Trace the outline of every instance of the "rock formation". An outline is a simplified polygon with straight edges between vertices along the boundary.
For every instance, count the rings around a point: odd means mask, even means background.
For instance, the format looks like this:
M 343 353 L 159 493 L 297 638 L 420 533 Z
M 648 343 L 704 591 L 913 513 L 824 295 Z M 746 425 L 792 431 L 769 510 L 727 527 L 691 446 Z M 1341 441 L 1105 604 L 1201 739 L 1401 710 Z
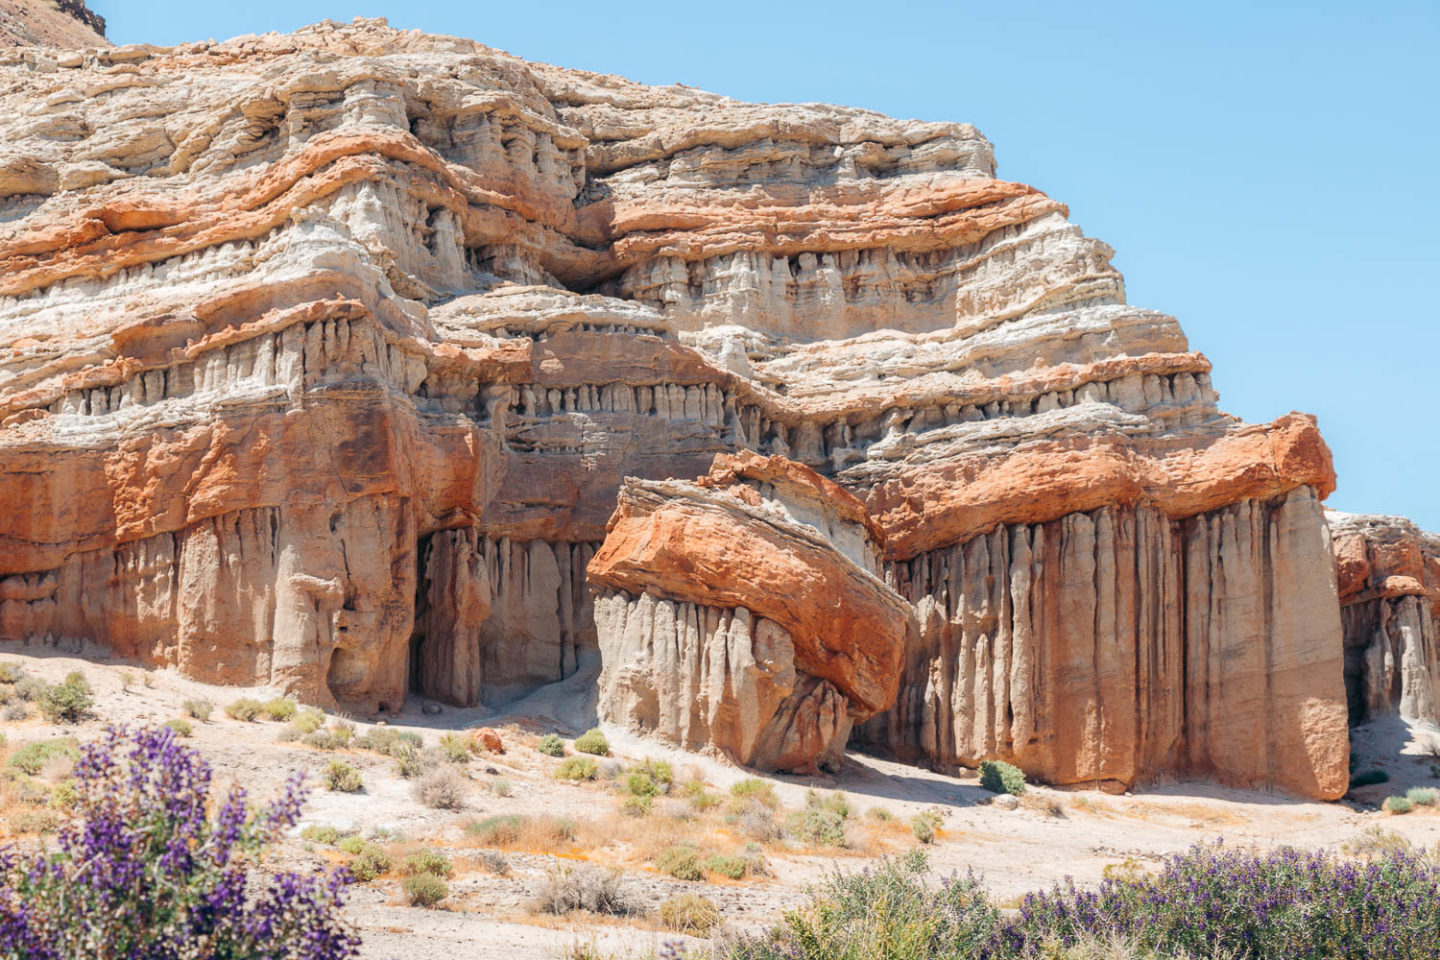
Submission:
M 600 716 L 695 749 L 714 745 L 741 762 L 768 769 L 811 771 L 819 764 L 837 764 L 853 723 L 894 705 L 911 617 L 910 606 L 881 580 L 883 538 L 858 499 L 801 464 L 749 453 L 718 457 L 710 474 L 699 482 L 626 480 L 603 544 L 589 566 L 589 580 L 601 590 L 595 613 L 604 668 L 600 680 Z
M 1440 664 L 1437 660 L 1437 642 L 1440 638 L 1440 537 L 1420 531 L 1413 523 L 1400 517 L 1327 513 L 1337 568 L 1345 653 L 1345 675 L 1351 723 L 1358 723 L 1391 713 L 1415 720 L 1440 720 L 1436 702 L 1440 695 Z
M 1157 776 L 1201 774 L 1332 798 L 1345 789 L 1347 749 L 1339 606 L 1320 501 L 1334 486 L 1328 451 L 1307 416 L 1252 427 L 1218 411 L 1208 366 L 1168 315 L 1127 305 L 1110 249 L 1067 221 L 1065 207 L 1032 187 L 996 179 L 991 145 L 969 124 L 909 122 L 841 107 L 756 104 L 521 61 L 476 43 L 360 22 L 229 41 L 52 55 L 0 54 L 0 476 L 0 636 L 85 639 L 213 681 L 283 684 L 308 699 L 393 711 L 411 689 L 452 702 L 502 704 L 547 683 L 605 668 L 608 708 L 690 744 L 703 737 L 738 756 L 797 769 L 832 758 L 847 726 L 866 747 L 943 766 L 1000 755 L 1053 782 L 1125 785 Z M 845 589 L 842 623 L 875 623 L 875 633 L 827 634 L 824 610 L 776 606 L 775 589 L 740 576 L 764 543 L 791 583 L 823 574 Z M 639 532 L 703 519 L 723 539 L 645 543 Z M 708 654 L 738 664 L 745 682 L 716 701 Z M 739 461 L 716 455 L 752 451 L 778 479 L 756 480 Z M 672 678 L 657 675 L 669 651 L 686 658 Z

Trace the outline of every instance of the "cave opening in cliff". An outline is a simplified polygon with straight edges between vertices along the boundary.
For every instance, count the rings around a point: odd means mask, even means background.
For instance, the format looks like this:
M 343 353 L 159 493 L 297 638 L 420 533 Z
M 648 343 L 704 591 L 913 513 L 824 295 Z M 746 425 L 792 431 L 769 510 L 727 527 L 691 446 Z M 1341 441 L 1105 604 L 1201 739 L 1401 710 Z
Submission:
M 416 567 L 413 630 L 408 647 L 406 688 L 410 694 L 418 696 L 430 695 L 425 683 L 428 661 L 434 657 L 427 629 L 430 603 L 429 598 L 428 566 L 434 534 L 420 537 L 415 549 L 415 561 Z

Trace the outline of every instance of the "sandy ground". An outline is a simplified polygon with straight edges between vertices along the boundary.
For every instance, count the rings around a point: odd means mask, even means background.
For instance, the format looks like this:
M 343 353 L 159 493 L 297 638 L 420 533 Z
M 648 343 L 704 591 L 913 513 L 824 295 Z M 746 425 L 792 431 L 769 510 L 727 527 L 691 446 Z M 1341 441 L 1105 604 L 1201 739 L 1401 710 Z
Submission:
M 91 737 L 108 722 L 161 722 L 180 715 L 183 700 L 203 697 L 217 705 L 209 723 L 195 723 L 191 743 L 213 764 L 219 786 L 237 781 L 258 798 L 272 793 L 291 770 L 304 769 L 314 778 L 304 823 L 402 836 L 399 853 L 416 845 L 445 849 L 457 862 L 450 897 L 434 910 L 404 905 L 398 872 L 353 888 L 347 914 L 364 939 L 366 960 L 555 959 L 584 946 L 607 954 L 652 955 L 680 935 L 661 928 L 653 909 L 668 897 L 694 891 L 714 899 L 731 929 L 761 929 L 804 900 L 805 887 L 830 871 L 859 869 L 872 857 L 914 849 L 907 821 L 920 811 L 935 810 L 943 819 L 939 839 L 927 849 L 937 874 L 975 870 L 1003 904 L 1015 904 L 1024 893 L 1072 877 L 1081 884 L 1098 882 L 1107 866 L 1126 863 L 1152 869 L 1162 856 L 1203 840 L 1338 849 L 1378 824 L 1426 847 L 1440 841 L 1440 813 L 1424 808 L 1402 817 L 1377 810 L 1382 799 L 1412 786 L 1440 786 L 1440 759 L 1429 755 L 1440 729 L 1411 727 L 1393 718 L 1354 731 L 1356 770 L 1384 769 L 1389 782 L 1356 790 L 1343 802 L 1327 804 L 1203 783 L 1173 783 L 1122 796 L 1032 787 L 1017 809 L 1002 809 L 969 772 L 951 776 L 853 753 L 839 777 L 769 777 L 786 809 L 803 809 L 808 789 L 843 791 L 850 802 L 851 850 L 803 849 L 783 841 L 766 845 L 773 878 L 683 883 L 658 872 L 645 856 L 647 834 L 685 836 L 690 829 L 701 843 L 733 842 L 724 827 L 707 834 L 685 818 L 683 802 L 665 797 L 643 821 L 619 816 L 621 797 L 606 780 L 574 785 L 551 777 L 558 761 L 535 752 L 524 732 L 552 730 L 552 717 L 501 732 L 510 740 L 503 755 L 485 754 L 462 766 L 470 781 L 463 810 L 438 812 L 417 802 L 391 759 L 363 750 L 322 751 L 277 740 L 283 724 L 232 720 L 221 709 L 243 695 L 269 698 L 271 691 L 213 687 L 101 657 L 77 659 L 47 649 L 0 643 L 0 662 L 17 661 L 29 675 L 56 682 L 71 670 L 82 670 L 95 691 L 97 719 L 59 728 L 38 718 L 0 723 L 11 748 L 64 733 Z M 552 870 L 582 861 L 620 869 L 628 895 L 648 909 L 643 917 L 552 916 L 536 912 L 533 901 Z M 465 824 L 496 814 L 564 816 L 581 825 L 582 841 L 562 849 L 507 850 L 508 876 L 482 867 L 478 842 L 464 833 Z M 703 779 L 720 794 L 751 773 L 719 760 L 673 750 L 612 729 L 612 752 L 618 765 L 649 757 L 671 761 L 679 779 Z M 420 733 L 430 745 L 443 733 L 486 723 L 486 711 L 445 708 L 433 716 L 413 697 L 404 714 L 388 719 L 390 727 Z M 356 794 L 326 792 L 318 781 L 319 772 L 338 755 L 362 770 L 366 789 Z M 286 844 L 280 860 L 291 867 L 344 862 L 339 851 L 295 837 Z M 0 834 L 14 835 L 14 806 L 0 812 Z M 864 814 L 874 806 L 896 818 L 880 825 Z M 353 717 L 360 734 L 373 727 L 365 718 Z M 507 781 L 509 796 L 496 795 L 497 779 Z

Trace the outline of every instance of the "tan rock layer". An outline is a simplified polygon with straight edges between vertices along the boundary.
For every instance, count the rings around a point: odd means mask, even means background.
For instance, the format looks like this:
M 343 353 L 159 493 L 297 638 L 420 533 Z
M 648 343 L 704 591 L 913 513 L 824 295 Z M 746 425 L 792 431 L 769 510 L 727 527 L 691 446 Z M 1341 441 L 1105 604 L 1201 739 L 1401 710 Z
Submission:
M 1347 789 L 1348 769 L 1335 587 L 1313 493 L 1303 488 L 1269 502 L 1247 500 L 1180 521 L 1149 506 L 1110 506 L 1038 524 L 1007 524 L 959 545 L 925 553 L 891 567 L 900 591 L 916 605 L 920 640 L 910 649 L 897 707 L 857 729 L 859 740 L 944 766 L 1002 756 L 1050 783 L 1097 784 L 1119 790 L 1167 772 L 1211 776 L 1244 786 L 1273 783 L 1303 795 L 1334 799 Z

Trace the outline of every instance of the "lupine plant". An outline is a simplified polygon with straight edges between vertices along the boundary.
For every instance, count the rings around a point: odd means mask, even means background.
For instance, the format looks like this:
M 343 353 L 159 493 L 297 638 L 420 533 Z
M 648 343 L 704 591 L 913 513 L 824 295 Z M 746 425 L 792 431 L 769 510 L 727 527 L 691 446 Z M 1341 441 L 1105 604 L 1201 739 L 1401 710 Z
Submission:
M 25 853 L 12 848 L 0 853 L 0 957 L 4 960 L 338 960 L 356 957 L 359 943 L 338 917 L 348 876 L 343 872 L 307 874 L 258 870 L 265 849 L 298 820 L 304 798 L 303 774 L 293 775 L 270 804 L 252 807 L 239 786 L 212 805 L 210 767 L 195 751 L 180 744 L 174 732 L 164 727 L 135 730 L 112 726 L 98 741 L 83 746 L 74 771 L 77 799 L 52 848 Z
M 1027 897 L 1015 915 L 1005 916 L 987 899 L 975 877 L 953 877 L 936 885 L 922 882 L 926 864 L 922 852 L 854 874 L 836 875 L 817 888 L 808 907 L 788 913 L 783 924 L 765 936 L 738 939 L 726 952 L 728 960 L 1017 960 L 1094 956 L 1094 944 L 1120 944 L 1126 956 L 1138 958 L 1243 958 L 1257 960 L 1434 960 L 1440 940 L 1440 867 L 1413 852 L 1392 849 L 1364 862 L 1285 848 L 1263 854 L 1212 843 L 1167 858 L 1158 874 L 1109 878 L 1093 891 L 1066 884 Z
M 1272 960 L 1421 960 L 1435 957 L 1440 938 L 1440 867 L 1411 851 L 1390 851 L 1368 861 L 1346 860 L 1330 854 L 1282 848 L 1263 855 L 1214 843 L 1197 845 L 1185 853 L 1167 858 L 1157 876 L 1134 880 L 1106 880 L 1096 891 L 1083 891 L 1069 884 L 1026 898 L 1009 933 L 1013 944 L 1022 945 L 1047 937 L 1066 942 L 1086 934 L 1115 935 L 1145 946 L 1206 956 L 1222 953 Z

